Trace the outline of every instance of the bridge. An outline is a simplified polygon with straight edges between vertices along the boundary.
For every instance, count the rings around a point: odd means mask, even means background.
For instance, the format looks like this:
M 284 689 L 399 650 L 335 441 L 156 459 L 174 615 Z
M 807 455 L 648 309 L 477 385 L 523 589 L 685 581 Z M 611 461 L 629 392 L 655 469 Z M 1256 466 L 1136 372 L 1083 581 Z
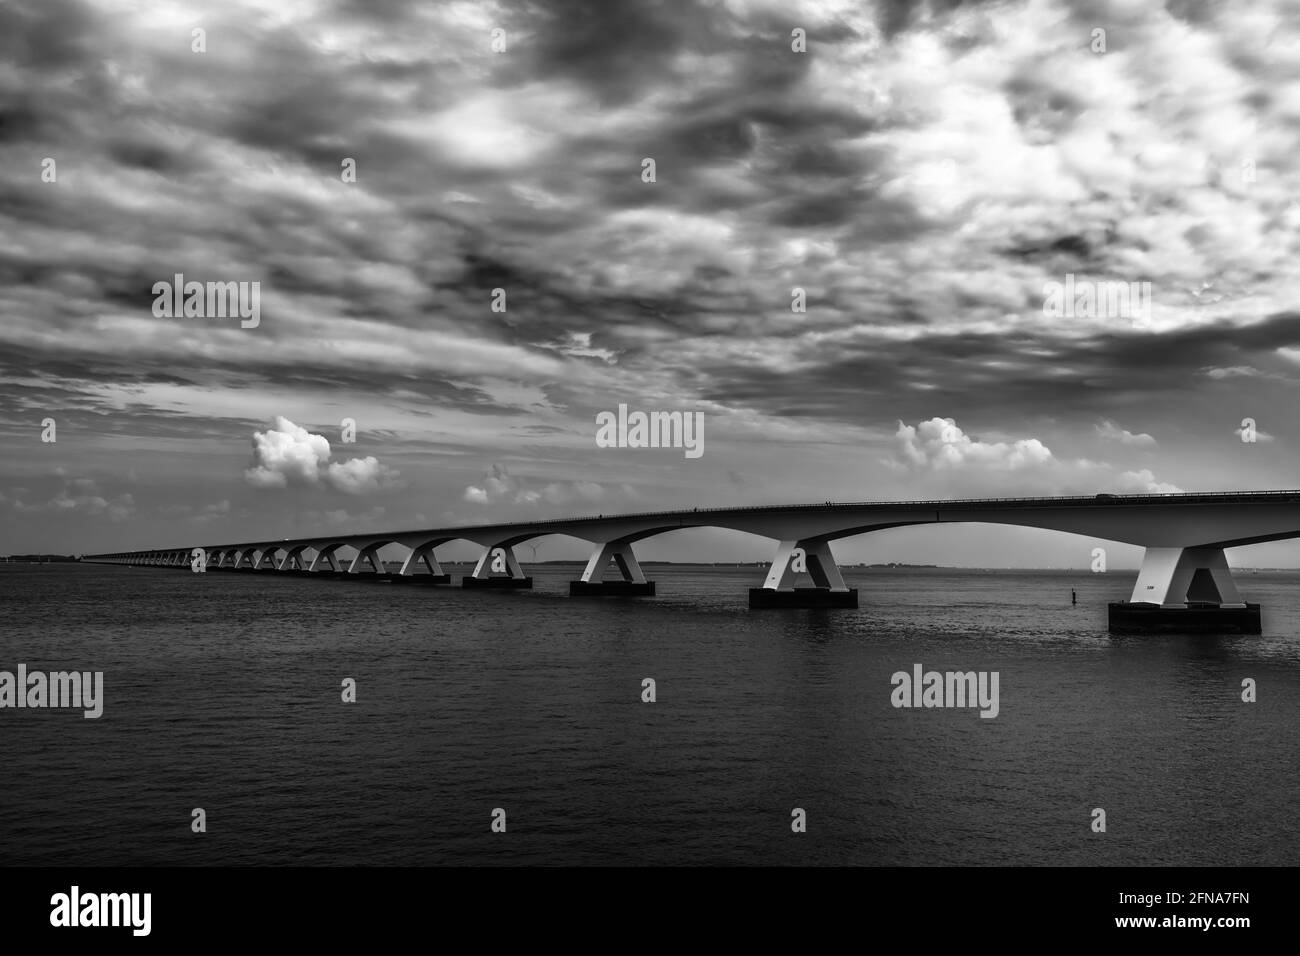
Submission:
M 763 586 L 750 589 L 750 607 L 858 607 L 858 590 L 847 587 L 830 548 L 834 541 L 889 528 L 930 524 L 981 523 L 1040 528 L 1140 546 L 1146 550 L 1130 601 L 1109 605 L 1112 631 L 1260 631 L 1259 604 L 1247 604 L 1239 594 L 1224 555 L 1224 549 L 1300 536 L 1300 491 L 895 501 L 716 508 L 344 535 L 326 535 L 225 544 L 194 543 L 181 547 L 84 556 L 83 562 L 374 580 L 413 584 L 451 584 L 435 555 L 437 547 L 463 540 L 482 548 L 475 568 L 460 581 L 466 588 L 528 588 L 533 585 L 514 552 L 519 544 L 550 535 L 568 536 L 591 543 L 593 550 L 580 579 L 570 583 L 570 595 L 654 595 L 655 583 L 647 579 L 633 551 L 636 543 L 663 533 L 688 528 L 721 528 L 763 536 L 776 542 L 776 552 Z M 399 572 L 387 572 L 378 551 L 393 544 L 407 550 Z

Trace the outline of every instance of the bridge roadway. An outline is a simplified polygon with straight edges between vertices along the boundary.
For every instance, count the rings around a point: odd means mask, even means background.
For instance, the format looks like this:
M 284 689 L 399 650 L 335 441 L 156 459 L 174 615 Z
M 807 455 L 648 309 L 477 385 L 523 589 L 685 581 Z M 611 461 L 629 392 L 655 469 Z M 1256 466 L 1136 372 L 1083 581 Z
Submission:
M 518 544 L 549 535 L 563 535 L 590 542 L 594 548 L 581 578 L 569 587 L 572 595 L 647 595 L 655 593 L 634 555 L 635 542 L 685 528 L 722 528 L 763 536 L 778 542 L 765 584 L 750 591 L 750 607 L 857 606 L 857 592 L 845 584 L 830 547 L 832 541 L 888 528 L 939 523 L 988 523 L 1047 529 L 1141 546 L 1146 551 L 1130 601 L 1111 605 L 1112 630 L 1258 630 L 1259 606 L 1242 601 L 1228 568 L 1223 549 L 1300 536 L 1300 491 L 1287 491 L 939 500 L 730 507 L 342 535 L 332 534 L 228 544 L 193 543 L 188 546 L 84 556 L 84 562 L 341 577 L 362 576 L 404 583 L 451 583 L 434 556 L 436 548 L 453 541 L 470 541 L 483 549 L 473 572 L 461 579 L 463 587 L 532 587 L 513 550 Z M 390 544 L 408 549 L 399 572 L 387 573 L 377 553 Z M 354 553 L 345 570 L 336 558 L 345 547 Z M 812 587 L 796 586 L 802 574 L 812 581 Z

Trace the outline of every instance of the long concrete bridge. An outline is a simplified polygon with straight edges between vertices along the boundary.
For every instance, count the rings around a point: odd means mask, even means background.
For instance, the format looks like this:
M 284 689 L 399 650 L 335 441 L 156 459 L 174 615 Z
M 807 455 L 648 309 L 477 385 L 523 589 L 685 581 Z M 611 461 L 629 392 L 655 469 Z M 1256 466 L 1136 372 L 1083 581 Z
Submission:
M 327 535 L 226 544 L 194 543 L 181 547 L 85 556 L 88 562 L 377 580 L 416 584 L 450 584 L 435 555 L 437 547 L 464 540 L 482 548 L 476 567 L 461 582 L 464 587 L 532 587 L 514 551 L 521 543 L 554 534 L 591 542 L 593 551 L 580 580 L 571 582 L 571 595 L 653 595 L 655 583 L 646 579 L 633 550 L 636 542 L 684 528 L 723 528 L 762 536 L 777 541 L 775 556 L 763 586 L 750 589 L 750 607 L 857 607 L 857 590 L 848 588 L 830 550 L 833 541 L 888 528 L 941 523 L 987 523 L 1046 529 L 1145 547 L 1141 569 L 1129 602 L 1110 605 L 1111 630 L 1212 630 L 1259 631 L 1259 606 L 1242 601 L 1223 555 L 1225 548 L 1300 537 L 1300 491 L 905 501 L 720 508 L 343 535 Z M 407 549 L 399 572 L 388 573 L 378 555 L 389 544 Z M 812 586 L 796 586 L 805 574 Z M 344 548 L 353 556 L 341 563 Z

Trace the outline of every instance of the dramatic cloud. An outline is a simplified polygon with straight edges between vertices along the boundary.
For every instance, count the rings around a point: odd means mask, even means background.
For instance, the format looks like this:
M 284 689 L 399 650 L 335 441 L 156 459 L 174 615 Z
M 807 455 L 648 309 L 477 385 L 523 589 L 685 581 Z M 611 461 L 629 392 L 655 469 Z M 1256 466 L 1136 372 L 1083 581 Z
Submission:
M 193 511 L 165 515 L 160 508 L 229 500 L 229 513 L 206 522 L 236 537 L 302 532 L 327 505 L 267 488 L 384 496 L 388 521 L 410 521 L 433 501 L 472 505 L 476 521 L 501 508 L 614 510 L 638 494 L 638 508 L 794 500 L 996 490 L 995 475 L 1038 490 L 1178 484 L 1198 489 L 1291 486 L 1300 370 L 1300 24 L 1290 0 L 1146 3 L 1073 0 L 957 2 L 571 0 L 561 4 L 238 0 L 193 13 L 160 0 L 13 0 L 0 6 L 0 238 L 0 479 L 12 541 L 125 544 L 107 508 L 20 512 L 11 502 L 49 502 L 53 466 L 97 479 L 105 503 L 129 494 L 141 504 L 129 533 L 144 545 L 169 541 Z M 706 410 L 711 439 L 703 459 L 674 462 L 595 448 L 591 416 L 625 400 L 633 407 Z M 196 282 L 260 282 L 260 323 L 253 329 L 228 316 L 155 317 L 153 286 L 179 275 Z M 1097 309 L 1048 315 L 1044 287 L 1068 280 L 1150 285 L 1149 316 Z M 352 458 L 335 462 L 326 441 L 287 421 L 264 427 L 268 407 L 319 430 L 350 416 L 363 424 Z M 958 412 L 966 432 L 944 443 L 923 426 L 938 411 Z M 1229 434 L 1248 415 L 1274 440 L 1250 446 Z M 1098 448 L 1114 465 L 1060 460 L 1048 450 Z M 40 447 L 40 421 L 58 419 L 58 443 Z M 482 477 L 493 461 L 509 464 L 515 479 Z M 793 27 L 807 30 L 806 53 L 791 49 Z M 923 423 L 900 445 L 895 422 Z M 193 28 L 206 30 L 206 52 L 192 50 Z M 245 441 L 256 429 L 254 460 L 245 472 Z
M 292 482 L 315 485 L 320 478 L 322 464 L 329 459 L 331 452 L 328 440 L 323 436 L 313 434 L 278 415 L 272 428 L 255 434 L 252 441 L 254 453 L 255 465 L 245 471 L 245 479 L 254 487 L 281 488 Z
M 252 486 L 262 488 L 283 488 L 290 484 L 315 485 L 322 483 L 347 494 L 361 494 L 376 491 L 398 474 L 371 456 L 361 459 L 354 458 L 342 463 L 328 463 L 331 453 L 329 442 L 324 436 L 312 433 L 281 416 L 277 416 L 272 427 L 263 432 L 256 432 L 252 441 L 255 464 L 245 471 L 245 479 Z

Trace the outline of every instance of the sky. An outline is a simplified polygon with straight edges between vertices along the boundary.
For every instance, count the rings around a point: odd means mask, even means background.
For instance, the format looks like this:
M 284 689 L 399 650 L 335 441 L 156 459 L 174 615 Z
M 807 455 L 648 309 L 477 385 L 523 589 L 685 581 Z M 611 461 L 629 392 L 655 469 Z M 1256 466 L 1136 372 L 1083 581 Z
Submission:
M 1299 371 L 1300 19 L 1279 0 L 936 2 L 560 0 L 548 3 L 267 0 L 197 4 L 148 0 L 12 0 L 0 6 L 0 551 L 77 553 L 704 506 L 964 497 L 1295 488 Z M 840 560 L 1088 568 L 1095 540 L 992 526 L 892 530 L 837 543 Z M 701 451 L 599 445 L 597 416 L 620 408 L 699 415 Z M 642 559 L 760 560 L 774 553 L 771 541 L 700 529 L 638 544 Z M 257 315 L 172 315 L 157 287 L 179 276 L 200 283 L 257 283 Z M 1300 567 L 1300 545 L 1280 543 L 1231 552 L 1233 563 Z M 587 545 L 545 538 L 537 558 L 583 557 Z M 1135 565 L 1141 551 L 1116 545 L 1111 563 Z M 1128 300 L 1077 292 L 1123 286 Z M 470 546 L 448 545 L 439 557 L 471 557 Z

